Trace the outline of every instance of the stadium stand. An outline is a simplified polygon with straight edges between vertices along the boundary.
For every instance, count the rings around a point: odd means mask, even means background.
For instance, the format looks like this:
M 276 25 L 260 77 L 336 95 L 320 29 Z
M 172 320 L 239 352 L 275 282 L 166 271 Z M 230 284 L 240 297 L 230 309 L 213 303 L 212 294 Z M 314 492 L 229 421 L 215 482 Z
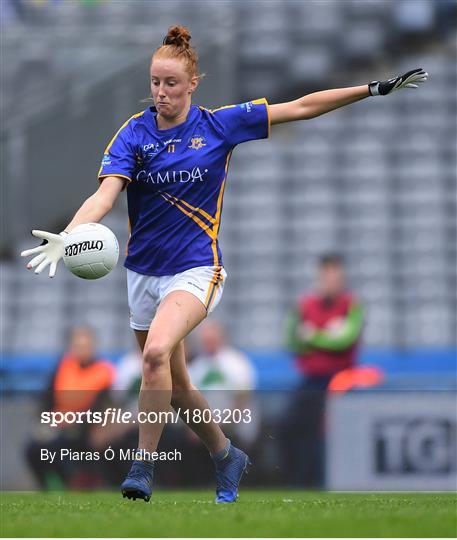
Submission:
M 17 255 L 21 248 L 30 246 L 29 228 L 59 228 L 93 187 L 104 144 L 126 117 L 146 106 L 138 101 L 147 95 L 147 63 L 153 44 L 158 44 L 167 26 L 178 20 L 190 26 L 207 72 L 199 98 L 206 106 L 265 96 L 272 101 L 288 99 L 317 89 L 359 83 L 421 65 L 431 73 L 430 83 L 413 95 L 402 91 L 387 101 L 369 100 L 318 119 L 275 129 L 270 141 L 245 144 L 234 153 L 225 198 L 221 243 L 229 278 L 218 315 L 228 327 L 235 343 L 249 349 L 276 349 L 282 347 L 282 323 L 285 312 L 299 292 L 311 284 L 317 254 L 336 248 L 346 256 L 351 280 L 368 309 L 364 344 L 374 347 L 456 347 L 456 250 L 455 195 L 456 87 L 455 39 L 444 24 L 440 44 L 434 41 L 433 25 L 442 19 L 438 3 L 428 2 L 428 9 L 418 13 L 414 27 L 402 28 L 411 19 L 389 2 L 265 2 L 160 2 L 100 2 L 89 6 L 79 2 L 20 3 L 3 22 L 4 87 L 2 137 L 7 222 L 12 230 L 2 242 L 2 334 L 5 353 L 52 353 L 62 348 L 66 331 L 80 322 L 91 324 L 98 334 L 102 350 L 121 351 L 130 344 L 124 273 L 119 268 L 101 282 L 80 281 L 61 269 L 55 279 L 32 278 Z M 104 222 L 114 230 L 122 245 L 128 241 L 124 200 Z M 414 32 L 426 37 L 421 51 L 411 52 L 400 37 Z M 385 54 L 397 50 L 395 65 L 385 65 Z M 128 23 L 135 32 L 123 30 Z

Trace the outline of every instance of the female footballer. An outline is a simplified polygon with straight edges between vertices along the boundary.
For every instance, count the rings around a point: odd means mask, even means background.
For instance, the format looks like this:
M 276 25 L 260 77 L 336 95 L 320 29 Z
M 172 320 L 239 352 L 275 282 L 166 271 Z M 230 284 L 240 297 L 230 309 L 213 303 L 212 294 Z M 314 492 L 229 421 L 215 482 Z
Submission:
M 143 354 L 142 384 L 139 397 L 139 411 L 169 411 L 170 405 L 182 411 L 203 411 L 209 406 L 199 391 L 191 384 L 186 367 L 183 340 L 220 302 L 226 276 L 218 243 L 223 196 L 231 154 L 236 145 L 251 140 L 268 138 L 271 126 L 287 122 L 310 119 L 371 96 L 386 95 L 401 88 L 416 88 L 428 75 L 420 68 L 383 82 L 375 81 L 367 85 L 316 92 L 289 102 L 271 105 L 264 98 L 211 110 L 192 104 L 192 96 L 200 81 L 197 54 L 190 44 L 190 34 L 185 27 L 175 26 L 170 28 L 161 46 L 153 54 L 150 69 L 151 92 L 155 106 L 135 114 L 124 123 L 106 147 L 99 173 L 100 184 L 98 190 L 84 202 L 61 235 L 34 230 L 32 234 L 43 241 L 42 245 L 23 252 L 23 256 L 36 255 L 28 264 L 38 274 L 50 264 L 49 276 L 53 277 L 63 253 L 63 236 L 80 224 L 100 221 L 112 208 L 121 191 L 127 187 L 128 210 L 131 232 L 126 260 L 130 322 Z M 232 502 L 236 500 L 241 476 L 251 462 L 245 453 L 231 445 L 217 423 L 192 422 L 193 413 L 182 417 L 205 444 L 215 464 L 217 486 L 215 502 Z M 148 501 L 151 495 L 154 462 L 148 458 L 157 447 L 164 426 L 159 423 L 139 424 L 138 450 L 130 471 L 121 487 L 124 497 Z

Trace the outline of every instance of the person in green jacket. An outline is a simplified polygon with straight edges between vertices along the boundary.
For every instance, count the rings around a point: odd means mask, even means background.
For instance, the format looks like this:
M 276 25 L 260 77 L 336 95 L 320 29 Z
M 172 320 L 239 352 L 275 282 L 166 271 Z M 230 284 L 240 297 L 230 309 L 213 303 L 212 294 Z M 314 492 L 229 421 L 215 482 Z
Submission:
M 284 464 L 290 483 L 301 485 L 317 486 L 321 484 L 323 479 L 322 463 L 323 449 L 323 417 L 326 390 L 331 380 L 338 373 L 355 365 L 363 324 L 363 309 L 360 302 L 353 293 L 348 290 L 343 258 L 339 254 L 329 253 L 322 256 L 319 261 L 316 286 L 314 290 L 302 296 L 289 314 L 286 323 L 286 338 L 287 348 L 294 354 L 298 371 L 301 376 L 301 380 L 290 401 L 281 431 L 282 435 Z

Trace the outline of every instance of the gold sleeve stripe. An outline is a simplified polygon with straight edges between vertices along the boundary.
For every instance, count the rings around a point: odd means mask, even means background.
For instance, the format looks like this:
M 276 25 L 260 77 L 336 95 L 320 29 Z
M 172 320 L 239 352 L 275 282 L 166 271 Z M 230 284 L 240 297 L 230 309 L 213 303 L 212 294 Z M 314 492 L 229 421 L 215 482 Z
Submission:
M 118 177 L 126 180 L 130 183 L 133 180 L 129 177 L 125 175 L 116 173 L 111 173 L 109 174 L 103 174 L 98 176 L 99 181 L 100 181 L 108 177 Z
M 268 137 L 270 136 L 271 130 L 271 122 L 270 115 L 269 104 L 266 98 L 263 98 L 254 100 L 253 101 L 252 103 L 257 105 L 261 104 L 265 104 L 267 112 L 268 120 Z
M 141 116 L 145 113 L 145 110 L 142 111 L 133 115 L 127 120 L 124 123 L 119 129 L 110 141 L 106 148 L 104 152 L 104 154 L 108 154 L 111 147 L 114 142 L 119 134 L 128 124 L 132 119 L 137 118 Z
M 270 136 L 271 128 L 271 123 L 269 106 L 268 102 L 266 98 L 261 98 L 253 100 L 252 101 L 253 104 L 256 105 L 264 104 L 266 107 L 268 118 L 268 137 Z M 211 113 L 214 113 L 220 110 L 232 108 L 238 106 L 236 105 L 228 105 L 213 109 L 207 109 L 204 107 L 200 106 L 201 109 L 206 110 Z
M 233 108 L 237 106 L 235 105 L 225 105 L 227 106 L 222 106 L 218 108 L 214 109 L 207 109 L 210 113 L 214 113 L 221 110 L 226 109 Z

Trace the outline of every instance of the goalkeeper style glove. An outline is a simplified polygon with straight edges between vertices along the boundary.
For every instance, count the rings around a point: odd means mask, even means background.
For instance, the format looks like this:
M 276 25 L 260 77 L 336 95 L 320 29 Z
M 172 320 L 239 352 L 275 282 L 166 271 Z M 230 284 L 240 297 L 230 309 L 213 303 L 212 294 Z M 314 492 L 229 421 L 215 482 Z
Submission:
M 37 254 L 27 265 L 27 268 L 31 269 L 36 267 L 35 274 L 42 273 L 43 269 L 50 265 L 49 276 L 51 278 L 55 276 L 56 271 L 59 260 L 63 257 L 64 249 L 64 238 L 69 232 L 64 231 L 59 234 L 51 233 L 39 230 L 32 230 L 32 235 L 42 240 L 42 244 L 34 248 L 21 252 L 21 257 L 26 257 Z
M 372 96 L 387 95 L 396 90 L 403 88 L 418 88 L 418 83 L 422 83 L 426 81 L 428 77 L 428 73 L 421 68 L 416 68 L 416 69 L 409 71 L 403 75 L 394 77 L 386 81 L 373 81 L 368 85 L 370 94 Z

